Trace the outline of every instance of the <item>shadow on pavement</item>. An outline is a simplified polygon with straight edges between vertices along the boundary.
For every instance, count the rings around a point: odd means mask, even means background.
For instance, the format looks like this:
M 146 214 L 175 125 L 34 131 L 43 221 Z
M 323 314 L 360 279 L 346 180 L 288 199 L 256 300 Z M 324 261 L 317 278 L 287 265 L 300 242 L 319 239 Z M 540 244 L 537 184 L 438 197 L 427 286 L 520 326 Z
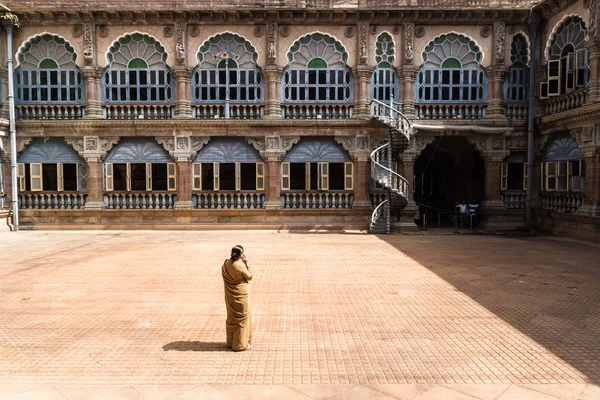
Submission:
M 210 352 L 231 352 L 232 350 L 227 347 L 226 343 L 222 342 L 211 342 L 189 341 L 177 341 L 166 344 L 162 347 L 164 351 L 168 351 L 172 350 L 179 351 L 187 351 Z

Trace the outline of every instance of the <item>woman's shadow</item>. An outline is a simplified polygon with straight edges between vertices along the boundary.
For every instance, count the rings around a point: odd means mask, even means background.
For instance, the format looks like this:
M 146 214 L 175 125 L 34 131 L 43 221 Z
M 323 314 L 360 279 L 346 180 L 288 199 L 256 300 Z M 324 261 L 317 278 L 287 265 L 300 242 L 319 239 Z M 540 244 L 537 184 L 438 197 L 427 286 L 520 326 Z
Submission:
M 228 345 L 223 342 L 211 342 L 189 341 L 177 341 L 166 344 L 162 347 L 164 351 L 168 351 L 172 350 L 179 351 L 189 351 L 212 352 L 216 352 L 220 351 L 227 352 L 232 350 L 226 346 Z

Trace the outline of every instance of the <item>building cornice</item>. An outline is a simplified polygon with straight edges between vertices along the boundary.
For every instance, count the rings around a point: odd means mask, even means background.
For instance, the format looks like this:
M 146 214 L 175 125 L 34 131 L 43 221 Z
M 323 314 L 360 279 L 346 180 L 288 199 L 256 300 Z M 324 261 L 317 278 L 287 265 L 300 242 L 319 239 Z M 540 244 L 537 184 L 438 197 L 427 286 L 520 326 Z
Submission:
M 563 126 L 568 129 L 569 124 L 582 119 L 590 120 L 591 119 L 600 121 L 600 103 L 583 106 L 578 108 L 554 114 L 538 118 L 538 122 L 542 131 L 553 129 L 558 125 Z M 552 127 L 547 125 L 552 124 Z

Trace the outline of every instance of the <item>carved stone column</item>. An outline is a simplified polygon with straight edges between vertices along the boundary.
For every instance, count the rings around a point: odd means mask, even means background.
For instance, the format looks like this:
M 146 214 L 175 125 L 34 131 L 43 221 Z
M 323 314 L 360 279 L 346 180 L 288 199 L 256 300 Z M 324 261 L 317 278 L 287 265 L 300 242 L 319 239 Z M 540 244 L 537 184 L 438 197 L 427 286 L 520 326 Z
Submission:
M 485 152 L 483 156 L 485 168 L 485 200 L 483 201 L 483 205 L 487 210 L 494 209 L 504 209 L 504 204 L 501 200 L 501 188 L 500 184 L 501 174 L 501 164 L 506 155 L 504 152 Z
M 74 139 L 66 138 L 67 143 L 69 144 L 85 159 L 88 172 L 88 199 L 83 209 L 101 210 L 106 208 L 103 198 L 104 187 L 103 170 L 103 162 L 102 162 L 112 148 L 119 140 L 119 138 L 102 138 L 95 136 L 85 136 L 81 138 Z
M 86 96 L 85 103 L 86 107 L 85 118 L 93 119 L 94 118 L 103 118 L 103 114 L 101 105 L 102 99 L 101 79 L 102 71 L 100 68 L 93 66 L 86 66 L 81 69 L 82 74 L 85 78 L 86 86 Z
M 399 165 L 399 174 L 407 180 L 409 186 L 408 195 L 408 204 L 407 208 L 415 208 L 416 206 L 414 199 L 414 166 L 416 158 L 416 154 L 412 153 L 405 153 L 407 154 L 402 154 Z
M 416 70 L 413 65 L 404 65 L 400 72 L 401 87 L 402 103 L 402 113 L 409 118 L 414 117 L 415 90 L 414 88 L 415 82 Z
M 164 147 L 169 153 L 172 159 L 176 161 L 177 172 L 176 183 L 176 187 L 177 199 L 174 206 L 175 209 L 193 209 L 194 205 L 192 201 L 192 181 L 193 177 L 192 170 L 192 163 L 198 151 L 209 141 L 209 137 L 195 137 L 191 136 L 191 132 L 181 132 L 170 137 L 157 137 L 156 141 Z
M 267 65 L 264 70 L 265 74 L 266 91 L 265 102 L 265 119 L 282 119 L 281 106 L 281 92 L 280 86 L 282 70 L 276 65 Z
M 488 82 L 488 104 L 486 118 L 501 119 L 507 119 L 504 115 L 504 99 L 503 86 L 506 72 L 503 65 L 495 65 L 497 66 L 487 68 Z
M 586 44 L 589 54 L 590 70 L 588 94 L 586 104 L 596 103 L 600 102 L 600 38 L 596 36 L 589 39 L 589 43 Z
M 192 71 L 182 66 L 183 67 L 175 67 L 173 71 L 176 82 L 175 118 L 179 119 L 184 118 L 192 118 L 191 99 L 191 93 L 190 86 Z
M 370 113 L 369 109 L 370 99 L 370 82 L 373 71 L 367 64 L 360 64 L 352 70 L 355 83 L 355 117 L 361 119 L 368 119 Z

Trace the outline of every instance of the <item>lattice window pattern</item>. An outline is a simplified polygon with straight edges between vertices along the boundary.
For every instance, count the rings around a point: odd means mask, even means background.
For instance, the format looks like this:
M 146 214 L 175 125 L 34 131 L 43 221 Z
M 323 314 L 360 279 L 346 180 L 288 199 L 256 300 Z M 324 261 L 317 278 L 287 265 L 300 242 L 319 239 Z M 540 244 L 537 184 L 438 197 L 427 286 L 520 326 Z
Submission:
M 80 103 L 84 101 L 84 83 L 83 78 L 75 62 L 77 56 L 72 46 L 62 38 L 55 35 L 46 34 L 34 38 L 25 44 L 18 56 L 19 66 L 15 71 L 16 95 L 16 103 L 54 102 L 63 103 Z
M 107 57 L 109 64 L 102 77 L 104 90 L 102 99 L 106 102 L 170 102 L 174 100 L 174 84 L 171 72 L 166 64 L 167 54 L 163 46 L 153 38 L 147 35 L 136 33 L 123 37 L 110 48 Z
M 529 70 L 528 66 L 529 54 L 528 44 L 525 38 L 522 34 L 518 34 L 513 37 L 511 44 L 511 66 L 507 72 L 504 84 L 504 96 L 506 102 L 526 102 L 528 95 Z
M 377 39 L 375 46 L 375 58 L 377 65 L 371 78 L 371 98 L 384 102 L 389 103 L 392 95 L 397 102 L 399 95 L 399 82 L 397 72 L 393 66 L 395 58 L 395 52 L 394 43 L 391 36 L 384 32 Z

